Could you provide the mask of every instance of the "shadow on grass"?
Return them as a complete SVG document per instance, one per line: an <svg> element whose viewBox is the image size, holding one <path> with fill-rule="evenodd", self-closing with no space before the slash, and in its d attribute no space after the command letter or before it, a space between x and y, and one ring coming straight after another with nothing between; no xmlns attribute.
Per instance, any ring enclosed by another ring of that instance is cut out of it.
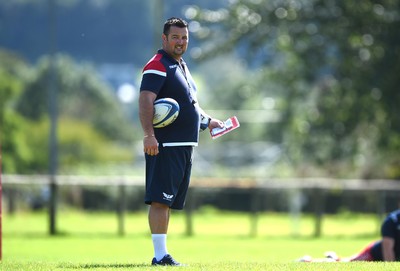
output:
<svg viewBox="0 0 400 271"><path fill-rule="evenodd" d="M269 240L277 239L304 240L315 240L322 239L326 240L335 239L369 239L374 240L380 238L379 235L372 233L359 233L361 234L346 235L342 234L330 235L322 235L318 237L313 235L272 235L261 235L251 236L248 234L218 235L208 235L201 234L190 236L183 234L171 234L174 238L181 239L191 239L200 237L205 238L223 239L228 238L234 240L268 239ZM38 239L65 238L94 239L124 239L145 238L149 238L148 233L130 233L121 235L117 233L105 232L65 232L61 231L54 235L51 235L47 233L39 232L23 232L19 233L15 232L7 233L3 233L3 237L10 238L33 238Z"/></svg>
<svg viewBox="0 0 400 271"><path fill-rule="evenodd" d="M102 263L94 263L92 264L61 264L57 267L61 268L78 269L87 269L106 268L139 268L148 267L151 265L143 263L141 264L128 264L130 263L124 264Z"/></svg>
<svg viewBox="0 0 400 271"><path fill-rule="evenodd" d="M10 233L8 232L3 235L7 238L33 238L38 239L61 238L77 238L88 239L99 238L103 239L130 238L149 237L147 233L133 233L125 234L121 235L117 233L103 232L75 232L71 233L65 232L59 232L54 235L50 235L49 233L37 232L12 232Z"/></svg>
<svg viewBox="0 0 400 271"><path fill-rule="evenodd" d="M302 240L336 240L340 239L345 240L349 239L356 240L368 239L375 240L380 238L380 236L375 234L371 234L366 233L366 234L343 235L338 234L336 235L322 235L318 237L313 235L289 235L273 236L275 235L262 236L256 237L258 238L270 240Z"/></svg>

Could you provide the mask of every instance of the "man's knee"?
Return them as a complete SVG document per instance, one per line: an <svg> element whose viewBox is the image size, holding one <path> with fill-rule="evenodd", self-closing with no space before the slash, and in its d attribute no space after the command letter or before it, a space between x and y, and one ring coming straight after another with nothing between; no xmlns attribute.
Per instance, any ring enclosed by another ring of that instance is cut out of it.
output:
<svg viewBox="0 0 400 271"><path fill-rule="evenodd" d="M171 208L167 205L162 203L155 202L152 202L150 208L154 210L168 210Z"/></svg>

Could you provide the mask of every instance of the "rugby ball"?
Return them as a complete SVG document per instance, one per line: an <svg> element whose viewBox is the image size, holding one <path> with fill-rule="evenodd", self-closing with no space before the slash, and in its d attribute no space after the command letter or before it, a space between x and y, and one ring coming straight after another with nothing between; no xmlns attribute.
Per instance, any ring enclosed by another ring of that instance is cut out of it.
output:
<svg viewBox="0 0 400 271"><path fill-rule="evenodd" d="M156 128L162 128L169 125L173 122L175 121L179 114L179 109L180 111L179 105L174 99L170 98L163 98L156 100L154 103L154 108L153 127Z"/></svg>

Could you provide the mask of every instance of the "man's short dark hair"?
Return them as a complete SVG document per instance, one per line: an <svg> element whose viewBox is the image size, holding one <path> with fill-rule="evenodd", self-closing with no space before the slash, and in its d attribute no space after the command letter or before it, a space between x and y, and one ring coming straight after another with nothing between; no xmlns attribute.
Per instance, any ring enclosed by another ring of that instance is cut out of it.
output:
<svg viewBox="0 0 400 271"><path fill-rule="evenodd" d="M188 28L188 24L184 19L175 17L170 17L164 24L163 33L164 35L168 35L170 30L171 26L174 26L182 28Z"/></svg>

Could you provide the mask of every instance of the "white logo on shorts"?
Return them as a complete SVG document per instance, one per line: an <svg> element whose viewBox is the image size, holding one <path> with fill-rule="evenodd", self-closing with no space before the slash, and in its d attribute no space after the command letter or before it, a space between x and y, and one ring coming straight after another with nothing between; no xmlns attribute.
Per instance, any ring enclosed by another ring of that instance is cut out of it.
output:
<svg viewBox="0 0 400 271"><path fill-rule="evenodd" d="M163 193L163 199L166 200L171 201L174 195L170 195L165 193L164 191Z"/></svg>

